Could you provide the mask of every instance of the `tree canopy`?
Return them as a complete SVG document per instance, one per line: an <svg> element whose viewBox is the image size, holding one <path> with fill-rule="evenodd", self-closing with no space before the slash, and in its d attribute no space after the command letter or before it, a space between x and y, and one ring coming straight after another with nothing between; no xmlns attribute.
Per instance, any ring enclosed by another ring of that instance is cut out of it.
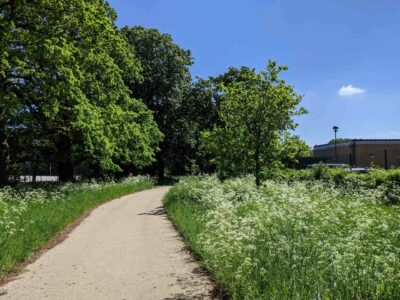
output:
<svg viewBox="0 0 400 300"><path fill-rule="evenodd" d="M178 46L170 35L140 26L117 28L115 11L104 0L31 0L2 0L0 7L0 185L21 174L36 174L47 167L56 171L62 181L74 180L75 174L87 177L117 176L133 173L146 172L163 177L165 171L173 175L218 171L222 178L250 173L255 173L258 185L265 171L277 166L291 166L308 152L308 147L299 137L290 135L290 131L296 127L292 117L306 112L299 106L302 97L278 75L287 68L270 61L265 71L259 73L247 67L231 68L221 75L193 81L189 69L193 62L191 52Z"/></svg>
<svg viewBox="0 0 400 300"><path fill-rule="evenodd" d="M280 148L280 160L282 164L286 167L293 167L299 164L300 160L303 158L310 157L312 156L312 152L310 148L305 141L301 140L298 135L291 135L287 133L282 140Z"/></svg>
<svg viewBox="0 0 400 300"><path fill-rule="evenodd" d="M336 141L336 143L343 143L348 142L354 140L350 138L337 138ZM335 139L331 139L328 143L329 144L335 144Z"/></svg>
<svg viewBox="0 0 400 300"><path fill-rule="evenodd" d="M278 66L276 62L270 61L266 70L258 73L254 70L242 68L240 80L232 82L222 86L222 95L219 114L221 125L216 125L212 130L203 132L204 147L213 154L213 161L218 167L222 177L234 176L245 173L254 173L258 186L260 183L262 166L272 166L278 159L280 140L287 130L296 128L293 116L305 113L304 109L298 106L302 97L294 92L294 88L279 78L279 72L288 69L284 66Z"/></svg>
<svg viewBox="0 0 400 300"><path fill-rule="evenodd" d="M87 160L96 169L104 171L118 171L120 162L142 167L149 164L153 161L158 144L162 136L153 120L152 114L141 101L131 98L125 82L137 82L142 80L140 63L135 59L133 50L119 33L114 23L116 15L107 2L92 0L63 0L29 1L18 0L2 2L0 7L1 41L0 83L1 87L0 126L1 135L0 150L2 158L9 157L8 142L9 135L35 135L26 142L44 138L49 141L53 150L52 159L58 164L61 180L72 180L75 166ZM1 162L2 180L6 180L8 166Z"/></svg>
<svg viewBox="0 0 400 300"><path fill-rule="evenodd" d="M139 26L133 27L124 27L120 30L130 45L133 46L135 55L141 62L143 79L141 82L135 81L128 84L134 97L142 99L147 106L154 112L155 118L159 128L165 136L164 142L160 145L161 151L157 157L158 169L158 174L163 177L165 166L172 170L177 169L179 164L183 163L179 150L184 148L186 142L184 133L187 128L187 124L182 116L182 112L181 107L185 97L190 90L191 82L191 76L188 68L194 63L190 52L181 48L173 42L172 37L168 34L163 34L155 29L149 29Z"/></svg>

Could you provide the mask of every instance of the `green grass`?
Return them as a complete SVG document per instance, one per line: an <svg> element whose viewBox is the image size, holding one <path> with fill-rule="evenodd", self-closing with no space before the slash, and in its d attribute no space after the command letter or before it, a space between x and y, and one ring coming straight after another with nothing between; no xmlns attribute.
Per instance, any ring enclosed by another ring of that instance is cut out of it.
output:
<svg viewBox="0 0 400 300"><path fill-rule="evenodd" d="M266 181L260 189L255 188L253 178L229 180L221 184L215 177L187 178L169 191L164 200L168 215L177 225L189 245L200 258L216 280L234 299L400 299L400 206L384 204L384 191L377 189L356 188L341 188L331 183L315 182L293 182L289 184L282 182Z"/></svg>
<svg viewBox="0 0 400 300"><path fill-rule="evenodd" d="M21 186L15 189L8 188L0 189L0 279L9 272L14 270L37 250L44 246L70 223L77 219L85 212L94 207L111 199L152 187L154 183L149 179L144 177L129 178L119 183L105 183L53 185L43 185L36 187Z"/></svg>

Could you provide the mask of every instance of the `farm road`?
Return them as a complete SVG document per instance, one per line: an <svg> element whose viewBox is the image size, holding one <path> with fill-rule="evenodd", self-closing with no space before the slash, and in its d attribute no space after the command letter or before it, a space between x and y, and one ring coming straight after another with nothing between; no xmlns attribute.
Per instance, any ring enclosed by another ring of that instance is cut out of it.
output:
<svg viewBox="0 0 400 300"><path fill-rule="evenodd" d="M159 187L123 197L99 206L76 228L70 233L66 240L51 249L26 268L26 272L22 273L18 278L0 287L0 300L13 299L176 299L211 299L212 283L187 251L183 242L164 213L161 201L169 187Z"/></svg>

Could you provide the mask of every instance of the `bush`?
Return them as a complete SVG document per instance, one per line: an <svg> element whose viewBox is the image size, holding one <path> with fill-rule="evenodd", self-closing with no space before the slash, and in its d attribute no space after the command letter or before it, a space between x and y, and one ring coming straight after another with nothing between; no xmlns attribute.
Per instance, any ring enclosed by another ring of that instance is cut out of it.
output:
<svg viewBox="0 0 400 300"><path fill-rule="evenodd" d="M383 194L382 198L383 202L390 204L400 204L400 187L398 183L396 182L388 182L382 186Z"/></svg>
<svg viewBox="0 0 400 300"><path fill-rule="evenodd" d="M388 171L386 179L387 180L391 182L393 182L399 184L400 184L400 169L398 169L394 170Z"/></svg>
<svg viewBox="0 0 400 300"><path fill-rule="evenodd" d="M372 169L367 173L363 174L353 173L348 170L337 168L328 168L325 164L320 164L310 169L296 170L290 169L286 170L282 170L280 174L274 178L278 180L301 181L313 181L315 180L332 181L339 185L349 185L354 186L358 184L362 187L376 188L387 183L393 183L400 184L400 169L391 170L377 169Z"/></svg>
<svg viewBox="0 0 400 300"><path fill-rule="evenodd" d="M312 168L313 174L313 178L315 178L317 180L325 179L329 179L329 169L326 165L322 164L318 164L316 167Z"/></svg>

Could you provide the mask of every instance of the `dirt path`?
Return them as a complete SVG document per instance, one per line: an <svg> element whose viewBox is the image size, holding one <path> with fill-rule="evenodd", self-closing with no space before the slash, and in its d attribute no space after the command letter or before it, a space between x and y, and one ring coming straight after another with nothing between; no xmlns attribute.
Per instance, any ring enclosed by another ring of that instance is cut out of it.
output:
<svg viewBox="0 0 400 300"><path fill-rule="evenodd" d="M182 241L165 215L161 202L162 197L167 191L169 187L159 187L114 200L99 207L72 232L66 240L47 252L28 267L17 279L8 283L0 288L0 292L6 292L0 299L141 299L207 299L211 297L212 284L186 250Z"/></svg>

